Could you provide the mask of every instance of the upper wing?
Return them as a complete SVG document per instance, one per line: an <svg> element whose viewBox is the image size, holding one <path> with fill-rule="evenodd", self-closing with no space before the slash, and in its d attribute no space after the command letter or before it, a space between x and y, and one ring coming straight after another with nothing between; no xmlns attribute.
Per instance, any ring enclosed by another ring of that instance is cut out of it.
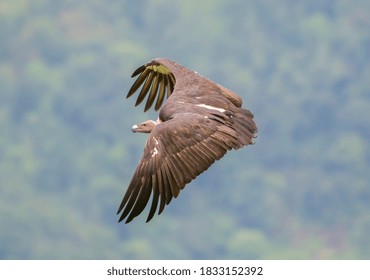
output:
<svg viewBox="0 0 370 280"><path fill-rule="evenodd" d="M168 68L161 64L155 61L152 61L139 67L132 75L132 77L139 76L134 83L130 89L126 98L130 97L138 90L141 85L143 85L141 89L140 93L135 104L135 106L139 105L143 100L149 91L150 91L145 107L144 112L150 109L157 95L158 95L155 107L156 112L160 108L163 102L164 98L167 92L167 98L171 95L174 89L175 81L176 83L175 77Z"/></svg>
<svg viewBox="0 0 370 280"><path fill-rule="evenodd" d="M210 115L206 118L201 115L185 114L162 123L158 124L152 131L145 146L143 156L137 167L121 204L118 210L118 214L122 211L119 221L121 221L127 217L126 224L142 212L147 204L150 196L152 193L152 202L150 212L147 219L147 222L151 220L156 211L160 197L159 215L163 210L165 205L169 204L173 197L177 197L180 191L188 183L204 171L213 163L224 155L229 149L236 148L246 144L240 142L240 137L235 130L228 124L223 114Z"/></svg>
<svg viewBox="0 0 370 280"><path fill-rule="evenodd" d="M131 96L141 87L135 106L139 105L148 94L144 112L148 111L153 104L156 97L155 110L159 110L163 103L165 96L169 97L174 91L176 82L180 87L176 89L183 95L186 95L188 103L200 104L205 102L209 105L214 105L225 106L230 103L239 108L242 106L242 100L240 96L228 89L196 73L181 65L167 59L159 58L141 66L133 72L132 77L139 75L128 92L126 99ZM217 95L222 99L217 102Z"/></svg>

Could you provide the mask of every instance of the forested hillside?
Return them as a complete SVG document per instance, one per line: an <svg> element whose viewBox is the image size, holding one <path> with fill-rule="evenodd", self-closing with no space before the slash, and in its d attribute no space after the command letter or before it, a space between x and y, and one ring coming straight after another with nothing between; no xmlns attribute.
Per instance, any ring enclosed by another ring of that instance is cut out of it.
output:
<svg viewBox="0 0 370 280"><path fill-rule="evenodd" d="M358 0L250 1L239 0L171 1L167 0L103 1L0 0L0 259L276 259L370 259L370 147L370 2ZM116 211L142 153L146 135L131 133L131 126L149 118L157 119L156 112L143 113L143 106L134 108L135 99L124 99L132 83L131 74L137 67L155 57L168 57L231 89L241 95L245 106L254 113L259 130L255 145L230 153L185 188L179 197L149 223L145 223L146 213L128 225L117 223Z"/></svg>

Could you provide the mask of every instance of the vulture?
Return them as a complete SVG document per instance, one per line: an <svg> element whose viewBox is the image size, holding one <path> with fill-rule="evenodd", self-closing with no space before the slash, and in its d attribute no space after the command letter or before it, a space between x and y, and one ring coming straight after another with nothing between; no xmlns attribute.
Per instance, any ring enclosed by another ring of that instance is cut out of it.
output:
<svg viewBox="0 0 370 280"><path fill-rule="evenodd" d="M140 105L147 95L144 112L148 111L154 104L154 111L160 110L157 121L149 120L133 126L131 131L149 134L144 151L117 212L120 216L119 222L126 219L125 223L129 223L143 211L151 196L151 205L146 222L150 222L158 208L158 216L173 199L177 197L182 189L190 182L207 169L217 160L223 157L227 151L252 144L257 132L257 128L250 111L242 107L242 100L240 96L228 89L171 60L164 58L157 58L141 66L132 74L132 78L138 76L127 94L127 99L140 89L135 106Z"/></svg>

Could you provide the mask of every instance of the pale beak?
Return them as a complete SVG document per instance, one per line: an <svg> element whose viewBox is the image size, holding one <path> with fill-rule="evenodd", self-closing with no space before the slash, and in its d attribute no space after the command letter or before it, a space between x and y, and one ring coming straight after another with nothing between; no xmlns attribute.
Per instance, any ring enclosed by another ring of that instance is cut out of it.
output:
<svg viewBox="0 0 370 280"><path fill-rule="evenodd" d="M139 125L133 125L132 128L132 132L137 132L138 126Z"/></svg>

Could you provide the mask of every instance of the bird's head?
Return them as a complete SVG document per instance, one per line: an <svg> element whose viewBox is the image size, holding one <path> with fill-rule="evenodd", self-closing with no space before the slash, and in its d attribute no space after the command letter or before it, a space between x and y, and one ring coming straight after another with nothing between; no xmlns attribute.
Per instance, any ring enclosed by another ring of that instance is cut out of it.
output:
<svg viewBox="0 0 370 280"><path fill-rule="evenodd" d="M148 120L140 124L132 126L132 132L149 133L151 132L154 127L157 123L156 122L152 120Z"/></svg>

